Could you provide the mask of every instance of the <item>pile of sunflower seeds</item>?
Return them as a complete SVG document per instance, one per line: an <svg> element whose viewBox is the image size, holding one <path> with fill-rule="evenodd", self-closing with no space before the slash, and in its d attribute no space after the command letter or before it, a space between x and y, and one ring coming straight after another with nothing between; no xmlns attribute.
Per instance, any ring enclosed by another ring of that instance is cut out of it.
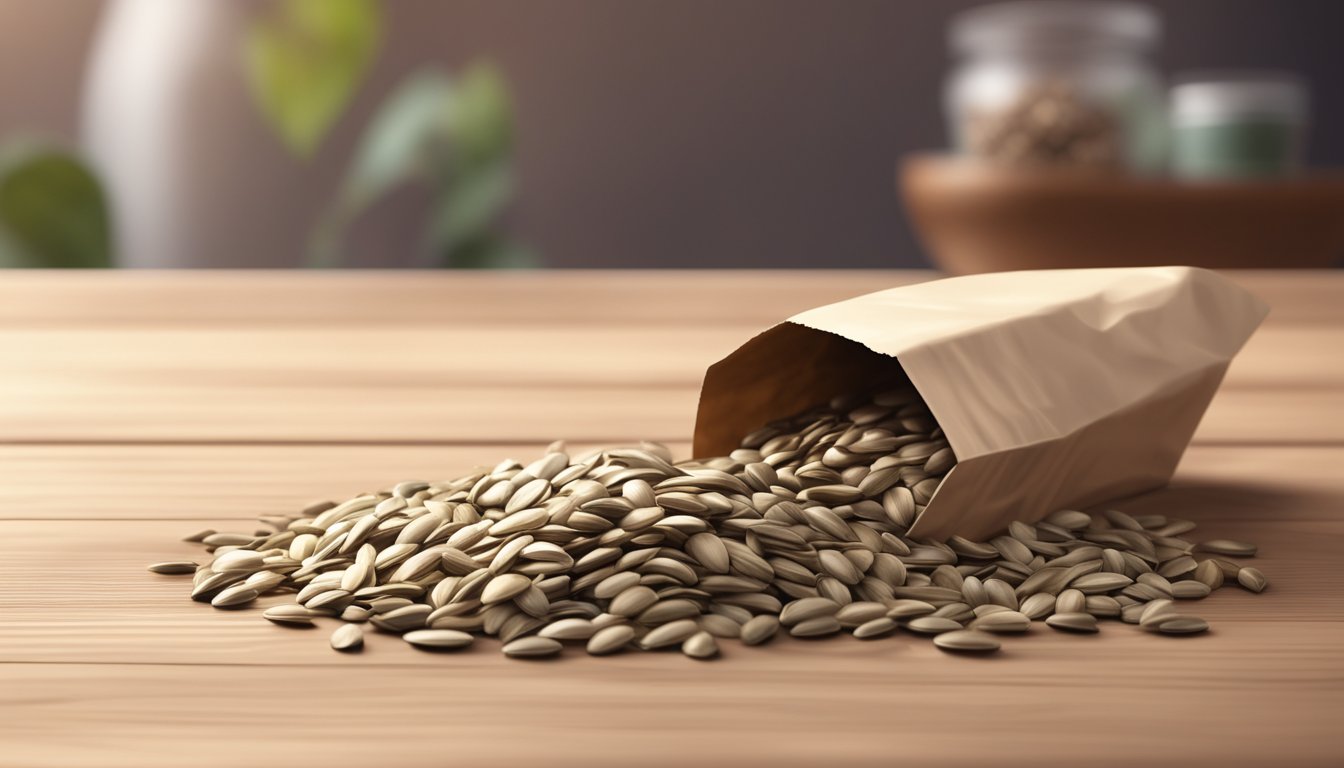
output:
<svg viewBox="0 0 1344 768"><path fill-rule="evenodd" d="M330 638L333 649L349 652L363 648L365 623L425 650L465 649L481 634L500 638L505 655L521 658L554 656L568 643L583 644L591 655L678 647L691 658L714 658L724 637L757 646L783 630L796 637L822 637L848 630L865 641L900 631L929 636L944 651L975 653L998 650L997 634L1026 632L1035 620L1067 632L1096 632L1098 617L1112 617L1166 635L1203 632L1208 624L1175 608L1232 582L1256 593L1267 587L1263 574L1229 559L1255 555L1254 545L1222 540L1196 544L1182 537L1194 524L1161 516L1061 511L1035 524L1016 523L990 542L913 540L906 533L956 460L940 429L912 389L842 399L754 432L727 457L678 462L659 444L602 449L571 457L559 442L530 465L511 461L446 482L405 481L388 490L312 506L293 516L262 518L267 528L254 534L203 532L187 537L215 554L211 563L171 562L149 567L154 573L193 574L192 598L225 610L248 606L266 595L290 594L294 600L265 609L263 617L281 626L309 626L324 616L345 621Z"/></svg>

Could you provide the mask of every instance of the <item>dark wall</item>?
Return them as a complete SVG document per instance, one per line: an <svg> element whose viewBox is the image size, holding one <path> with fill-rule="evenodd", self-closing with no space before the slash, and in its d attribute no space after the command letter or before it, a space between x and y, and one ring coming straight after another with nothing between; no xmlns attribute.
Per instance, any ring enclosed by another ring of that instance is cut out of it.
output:
<svg viewBox="0 0 1344 768"><path fill-rule="evenodd" d="M565 2L490 2L445 4L437 0L395 0L397 32L406 43L399 66L437 47L459 57L476 51L497 57L514 82L523 119L522 160L526 196L519 225L556 266L753 266L796 267L918 265L923 257L897 205L893 187L894 163L908 152L945 145L939 90L950 63L944 44L945 21L956 10L980 3L876 0L569 0ZM1167 72L1213 68L1285 68L1305 73L1314 89L1316 109L1310 156L1314 164L1344 165L1344 3L1339 0L1171 0L1157 3L1168 28L1159 63ZM438 24L414 23L432 15Z"/></svg>
<svg viewBox="0 0 1344 768"><path fill-rule="evenodd" d="M326 198L366 116L399 78L417 65L439 62L456 65L479 55L495 59L511 80L520 112L520 164L524 193L515 226L552 266L620 266L853 267L922 264L922 256L899 210L893 186L894 165L903 154L944 146L939 89L950 64L944 45L945 21L954 11L979 3L945 0L388 0L389 38L372 79L304 179L267 179L296 171L265 162L238 171L256 175L258 185L294 188L286 215L277 217L267 248L278 253L302 248L314 202ZM1168 35L1159 61L1168 72L1197 68L1286 68L1305 74L1315 89L1315 123L1309 156L1316 165L1344 166L1344 0L1161 0ZM72 138L76 135L79 77L101 3L96 0L0 0L0 134L36 129ZM414 247L420 205L410 194L379 211L357 233L364 264L387 264Z"/></svg>

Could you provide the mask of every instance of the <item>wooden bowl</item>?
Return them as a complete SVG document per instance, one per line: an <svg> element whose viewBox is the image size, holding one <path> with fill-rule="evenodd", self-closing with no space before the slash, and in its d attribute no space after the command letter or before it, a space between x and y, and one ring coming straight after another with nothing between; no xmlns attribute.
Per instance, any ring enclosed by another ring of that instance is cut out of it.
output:
<svg viewBox="0 0 1344 768"><path fill-rule="evenodd" d="M915 226L938 267L956 274L1024 269L1182 264L1216 268L1321 268L1336 264L1344 253L1344 173L1319 173L1283 180L1194 183L1127 177L1097 172L1005 169L949 157L919 156L904 161L897 180Z"/></svg>

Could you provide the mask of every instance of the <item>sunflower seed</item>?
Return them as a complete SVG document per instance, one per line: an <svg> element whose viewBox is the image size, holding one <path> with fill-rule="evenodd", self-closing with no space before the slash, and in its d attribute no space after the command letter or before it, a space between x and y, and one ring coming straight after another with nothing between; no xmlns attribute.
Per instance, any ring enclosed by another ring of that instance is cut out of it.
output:
<svg viewBox="0 0 1344 768"><path fill-rule="evenodd" d="M1267 588L1268 584L1266 577L1257 569L1252 567L1243 567L1237 573L1236 577L1239 585L1252 592L1258 593L1262 592Z"/></svg>
<svg viewBox="0 0 1344 768"><path fill-rule="evenodd" d="M1053 613L1057 604L1057 596L1045 593L1031 594L1021 603L1021 612L1029 618L1033 620L1043 619Z"/></svg>
<svg viewBox="0 0 1344 768"><path fill-rule="evenodd" d="M1202 633L1208 629L1208 623L1201 618L1177 614L1164 614L1145 624L1141 623L1144 629L1165 634L1182 635Z"/></svg>
<svg viewBox="0 0 1344 768"><path fill-rule="evenodd" d="M1194 573L1195 579L1209 587L1212 591L1224 586L1224 576L1222 571L1216 563L1210 560L1206 560L1199 563Z"/></svg>
<svg viewBox="0 0 1344 768"><path fill-rule="evenodd" d="M780 622L776 617L768 615L757 615L742 625L741 636L742 642L748 646L763 644L774 637L780 626Z"/></svg>
<svg viewBox="0 0 1344 768"><path fill-rule="evenodd" d="M859 639L873 639L887 635L894 631L898 626L895 620L884 616L872 619L858 626L853 629L853 636Z"/></svg>
<svg viewBox="0 0 1344 768"><path fill-rule="evenodd" d="M682 643L682 650L684 654L692 658L701 659L708 659L718 655L719 648L714 638L709 632L702 631L693 635Z"/></svg>
<svg viewBox="0 0 1344 768"><path fill-rule="evenodd" d="M962 624L951 619L933 616L921 616L909 620L904 625L906 629L922 634L936 635L941 633L963 629Z"/></svg>
<svg viewBox="0 0 1344 768"><path fill-rule="evenodd" d="M1047 625L1058 630L1080 633L1094 633L1098 631L1097 619L1090 614L1079 612L1070 612L1068 613L1056 613L1045 620Z"/></svg>
<svg viewBox="0 0 1344 768"><path fill-rule="evenodd" d="M662 625L653 629L642 637L639 642L640 646L646 650L661 648L676 644L680 644L698 632L699 628L695 621L690 619L683 619Z"/></svg>
<svg viewBox="0 0 1344 768"><path fill-rule="evenodd" d="M823 597L812 597L795 600L785 605L779 616L780 622L786 626L791 626L811 619L828 616L832 617L840 610L840 605L834 601Z"/></svg>
<svg viewBox="0 0 1344 768"><path fill-rule="evenodd" d="M989 653L999 650L1000 642L992 636L983 632L972 630L956 630L939 634L933 638L934 645L941 649L946 651L976 653Z"/></svg>
<svg viewBox="0 0 1344 768"><path fill-rule="evenodd" d="M987 614L972 621L969 626L970 629L996 633L1017 633L1029 631L1031 620L1025 615L1019 612L1006 610Z"/></svg>
<svg viewBox="0 0 1344 768"><path fill-rule="evenodd" d="M538 631L538 636L557 640L566 641L588 640L595 634L597 630L590 620L579 618L565 618L550 624Z"/></svg>
<svg viewBox="0 0 1344 768"><path fill-rule="evenodd" d="M286 604L272 607L265 610L261 616L277 624L293 626L312 626L315 612L303 606L295 604Z"/></svg>
<svg viewBox="0 0 1344 768"><path fill-rule="evenodd" d="M617 652L627 646L635 637L636 632L633 627L626 625L616 625L599 629L589 640L586 647L588 653L594 655L606 655Z"/></svg>
<svg viewBox="0 0 1344 768"><path fill-rule="evenodd" d="M237 608L252 602L258 597L258 592L254 589L245 584L239 584L224 589L211 600L211 605L217 608Z"/></svg>
<svg viewBox="0 0 1344 768"><path fill-rule="evenodd" d="M445 629L426 629L407 632L401 638L417 648L437 650L458 649L470 646L474 640L474 636L467 632Z"/></svg>
<svg viewBox="0 0 1344 768"><path fill-rule="evenodd" d="M531 588L532 584L531 580L525 576L513 573L498 576L490 580L484 587L481 597L481 602L487 605L511 600Z"/></svg>
<svg viewBox="0 0 1344 768"><path fill-rule="evenodd" d="M344 652L356 652L363 648L363 632L357 624L345 624L335 629L330 638L330 644L333 649Z"/></svg>
<svg viewBox="0 0 1344 768"><path fill-rule="evenodd" d="M1165 515L1060 511L1036 522L1020 521L987 542L953 536L946 542L910 539L906 533L957 461L948 442L911 387L866 398L844 397L755 431L730 455L675 462L665 447L650 443L590 451L572 458L561 444L529 463L508 460L441 483L410 480L339 503L322 502L293 515L269 515L258 532L201 532L189 537L216 555L206 567L180 560L151 566L153 572L191 574L191 598L224 607L244 607L261 594L291 593L295 602L262 613L272 622L303 626L319 616L337 616L352 625L364 621L422 646L484 634L500 637L510 655L554 653L559 641L583 641L598 656L638 643L649 648L680 646L690 655L710 655L720 637L740 637L746 646L768 641L783 624L799 637L821 637L849 627L859 639L884 635L901 625L922 634L1025 631L1036 618L1058 628L1096 630L1095 616L1112 616L1158 630L1175 615L1170 600L1200 598L1234 579L1248 590L1264 589L1264 575L1223 558L1254 555L1254 546L1239 542L1186 540L1194 523ZM1172 626L1193 633L1197 619L1183 620Z"/></svg>
<svg viewBox="0 0 1344 768"><path fill-rule="evenodd" d="M502 653L512 658L543 658L557 655L563 650L563 646L558 640L534 636L529 636L507 642L502 646Z"/></svg>
<svg viewBox="0 0 1344 768"><path fill-rule="evenodd" d="M1187 580L1178 582L1172 585L1172 596L1178 599L1200 599L1208 596L1212 590L1207 584L1197 580Z"/></svg>
<svg viewBox="0 0 1344 768"><path fill-rule="evenodd" d="M1061 613L1065 613L1084 612L1086 604L1086 595L1081 591L1077 589L1067 589L1056 595L1054 611Z"/></svg>
<svg viewBox="0 0 1344 768"><path fill-rule="evenodd" d="M658 595L647 586L637 585L623 591L610 601L609 612L621 616L633 617L640 614L658 601Z"/></svg>
<svg viewBox="0 0 1344 768"><path fill-rule="evenodd" d="M174 561L149 565L148 570L153 573L168 575L181 575L194 574L199 567L196 563L188 561Z"/></svg>
<svg viewBox="0 0 1344 768"><path fill-rule="evenodd" d="M802 620L791 626L789 631L792 636L803 638L820 637L833 634L841 630L841 623L833 616L818 616L813 618Z"/></svg>
<svg viewBox="0 0 1344 768"><path fill-rule="evenodd" d="M1198 551L1228 556L1241 557L1254 557L1257 553L1257 547L1253 544L1223 539L1215 539L1202 542L1197 547Z"/></svg>

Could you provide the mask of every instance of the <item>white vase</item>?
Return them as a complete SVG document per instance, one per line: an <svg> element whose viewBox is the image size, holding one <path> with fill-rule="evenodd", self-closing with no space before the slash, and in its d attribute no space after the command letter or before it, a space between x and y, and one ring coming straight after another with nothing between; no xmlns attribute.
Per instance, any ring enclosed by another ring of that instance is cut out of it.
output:
<svg viewBox="0 0 1344 768"><path fill-rule="evenodd" d="M240 46L245 22L257 8L256 3L219 0L116 0L109 4L93 49L85 89L82 133L85 150L109 190L115 216L119 264L134 267L227 267L292 266L302 262L306 238L332 180L290 156L263 122L247 91Z"/></svg>

